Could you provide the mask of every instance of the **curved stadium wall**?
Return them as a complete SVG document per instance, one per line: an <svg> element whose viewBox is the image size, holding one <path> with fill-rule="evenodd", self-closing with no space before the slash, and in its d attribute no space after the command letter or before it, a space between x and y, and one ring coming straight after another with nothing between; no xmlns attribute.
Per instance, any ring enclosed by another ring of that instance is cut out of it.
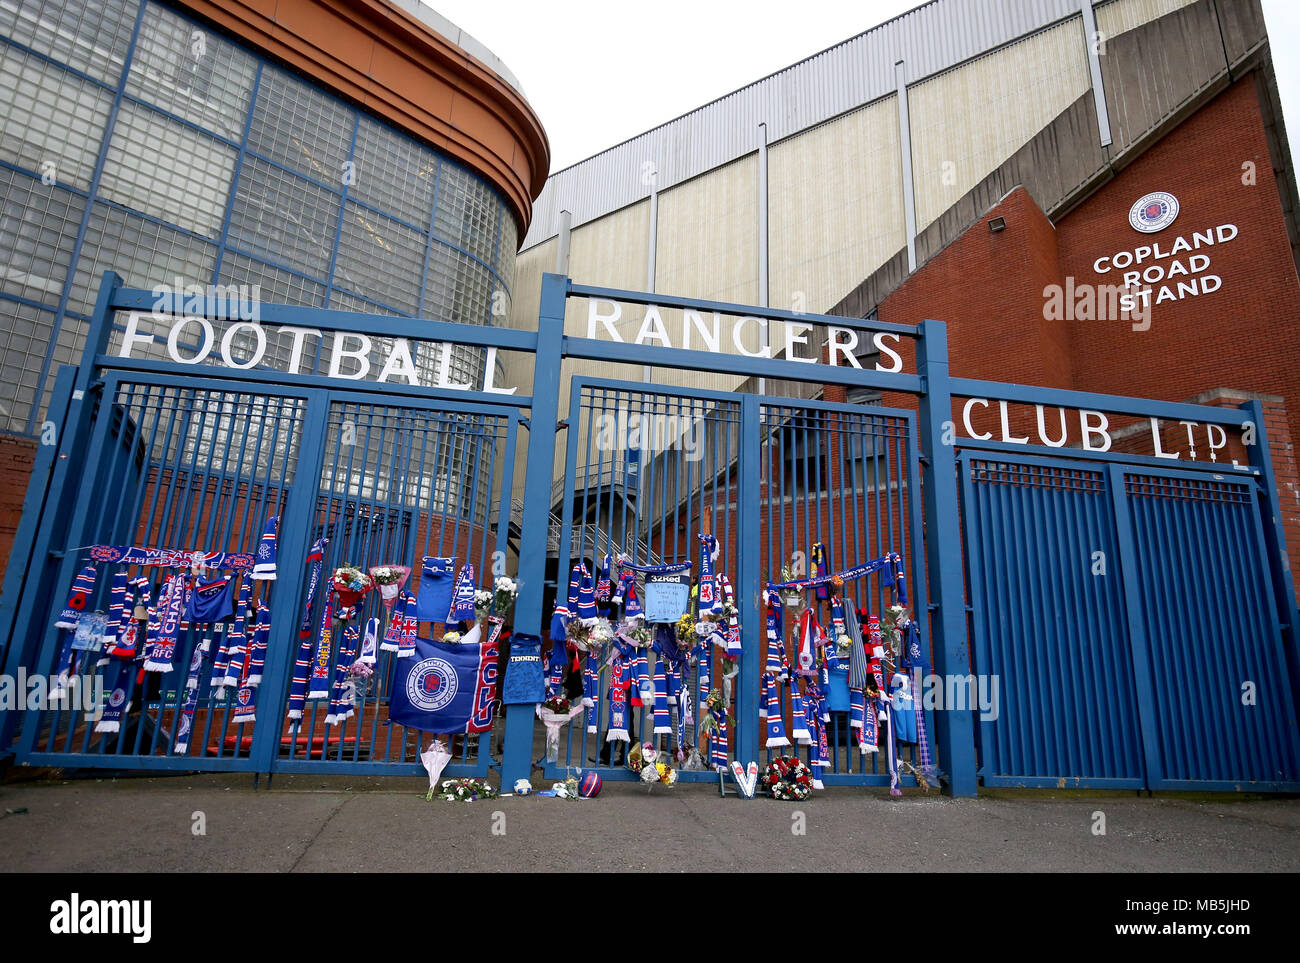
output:
<svg viewBox="0 0 1300 963"><path fill-rule="evenodd" d="M57 365L78 362L101 273L113 268L133 287L188 283L258 285L264 301L487 324L507 316L514 276L520 213L484 177L176 9L153 2L118 0L88 6L74 0L0 2L0 165L0 432L37 434ZM482 357L462 346L453 354L452 375L468 382L482 378Z"/></svg>

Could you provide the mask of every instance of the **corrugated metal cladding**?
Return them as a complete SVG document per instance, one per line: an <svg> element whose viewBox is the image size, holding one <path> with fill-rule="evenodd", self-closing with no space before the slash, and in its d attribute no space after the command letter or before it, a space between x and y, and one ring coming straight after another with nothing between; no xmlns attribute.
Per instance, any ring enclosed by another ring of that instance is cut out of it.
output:
<svg viewBox="0 0 1300 963"><path fill-rule="evenodd" d="M667 188L757 149L757 124L767 122L769 142L779 140L881 97L895 90L894 63L905 60L907 83L913 83L1078 12L1081 0L934 0L903 15L551 176L534 206L534 219L522 246L526 249L557 234L561 207L571 211L575 227L645 197L651 186L648 172L656 170L659 189Z"/></svg>

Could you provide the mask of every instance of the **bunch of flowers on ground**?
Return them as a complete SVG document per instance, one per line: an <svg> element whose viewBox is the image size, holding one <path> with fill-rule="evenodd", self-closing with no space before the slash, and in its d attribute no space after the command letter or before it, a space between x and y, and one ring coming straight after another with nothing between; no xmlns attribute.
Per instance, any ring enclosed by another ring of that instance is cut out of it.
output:
<svg viewBox="0 0 1300 963"><path fill-rule="evenodd" d="M462 802L471 802L483 799L493 799L498 797L498 791L481 778L458 778L445 780L441 784L438 798L445 801Z"/></svg>

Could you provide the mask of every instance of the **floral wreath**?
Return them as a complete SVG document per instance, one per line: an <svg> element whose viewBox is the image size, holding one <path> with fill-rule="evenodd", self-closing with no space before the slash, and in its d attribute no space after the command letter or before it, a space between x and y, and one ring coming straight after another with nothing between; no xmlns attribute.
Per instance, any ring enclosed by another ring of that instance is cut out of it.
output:
<svg viewBox="0 0 1300 963"><path fill-rule="evenodd" d="M788 756L780 756L775 758L767 768L762 781L763 788L775 799L789 801L807 799L812 790L812 774L806 764L796 757Z"/></svg>

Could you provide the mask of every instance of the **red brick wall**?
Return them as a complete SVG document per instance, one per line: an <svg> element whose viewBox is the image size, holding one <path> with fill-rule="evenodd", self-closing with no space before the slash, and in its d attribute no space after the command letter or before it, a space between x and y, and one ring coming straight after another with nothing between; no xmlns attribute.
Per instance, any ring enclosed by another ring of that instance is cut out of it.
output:
<svg viewBox="0 0 1300 963"><path fill-rule="evenodd" d="M1153 305L1150 330L1134 331L1128 322L1073 322L1073 386L1084 390L1176 400L1222 385L1281 396L1295 405L1300 397L1300 324L1300 290L1259 110L1253 76L1247 76L1213 100L1130 165L1058 225L1062 271L1079 282L1120 281L1116 270L1100 276L1092 270L1095 259L1159 240L1167 251L1175 238L1231 222L1241 231L1234 241L1201 249L1212 259L1208 272L1223 278L1220 291ZM1179 199L1180 211L1174 224L1155 234L1141 235L1128 225L1128 209L1139 198L1151 191L1169 191ZM1255 184L1243 184L1243 163L1253 163Z"/></svg>
<svg viewBox="0 0 1300 963"><path fill-rule="evenodd" d="M1300 291L1252 75L1245 77L1209 102L1053 227L1024 188L1014 189L992 210L915 273L879 306L879 320L914 324L931 317L948 323L950 371L954 376L1179 401L1222 386L1282 397L1267 419L1291 556L1300 560L1300 480L1295 477L1294 447L1300 443L1300 424L1289 423L1284 404L1300 405ZM1132 319L1047 321L1043 313L1047 285L1121 284L1122 270L1099 274L1092 269L1097 258L1159 242L1168 251L1176 238L1225 224L1238 227L1236 239L1200 249L1211 258L1207 272L1223 278L1218 291L1152 305L1149 330L1135 330ZM1138 198L1151 191L1167 191L1179 198L1180 212L1173 224L1156 234L1142 234L1129 226L1129 209ZM1011 405L1010 432L1036 440L1036 420L1032 406ZM1001 437L997 402L973 409L972 427ZM1183 426L1165 427L1166 450L1187 449ZM884 405L916 409L912 396L885 394ZM1070 444L1079 442L1078 417L1067 415ZM987 224L994 217L1005 217L1006 229L992 234ZM1112 432L1135 420L1111 414ZM1059 430L1055 411L1047 411L1047 431ZM904 371L916 371L909 345ZM961 435L961 401L952 413Z"/></svg>
<svg viewBox="0 0 1300 963"><path fill-rule="evenodd" d="M23 502L33 466L36 444L34 439L11 435L0 435L0 571L4 570L12 550L15 534L21 515Z"/></svg>

